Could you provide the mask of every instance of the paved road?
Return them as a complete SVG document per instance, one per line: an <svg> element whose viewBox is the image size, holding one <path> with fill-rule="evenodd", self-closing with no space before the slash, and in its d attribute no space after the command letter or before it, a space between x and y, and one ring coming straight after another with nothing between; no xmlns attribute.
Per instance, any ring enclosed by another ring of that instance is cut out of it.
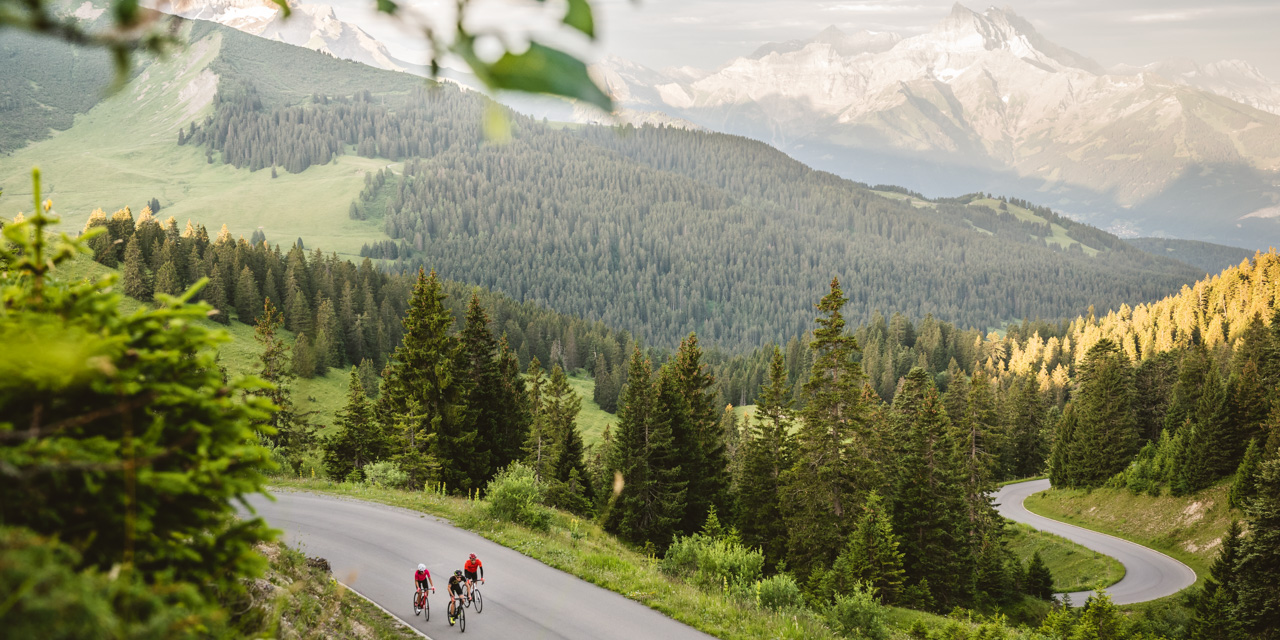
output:
<svg viewBox="0 0 1280 640"><path fill-rule="evenodd" d="M1024 508L1023 502L1030 495L1050 488L1050 481L1046 479L1007 485L996 492L995 499L998 512L1005 517L1060 536L1118 560L1126 569L1126 576L1106 590L1116 604L1127 604L1147 601L1174 594L1193 584L1196 579L1194 572L1184 564L1164 554L1125 540L1033 514ZM1068 594L1073 604L1080 606L1093 592L1086 591Z"/></svg>
<svg viewBox="0 0 1280 640"><path fill-rule="evenodd" d="M710 637L640 604L572 576L429 515L361 501L297 492L276 492L276 503L257 495L248 501L271 526L285 531L284 541L310 556L324 557L332 564L333 576L435 640L459 634L458 627L449 627L444 614L448 600L445 590L447 577L473 552L484 562L487 584L483 586L484 608L480 615L469 609L464 638L620 640L638 638L705 640ZM431 597L431 621L412 615L413 572L419 562L428 565L437 590Z"/></svg>

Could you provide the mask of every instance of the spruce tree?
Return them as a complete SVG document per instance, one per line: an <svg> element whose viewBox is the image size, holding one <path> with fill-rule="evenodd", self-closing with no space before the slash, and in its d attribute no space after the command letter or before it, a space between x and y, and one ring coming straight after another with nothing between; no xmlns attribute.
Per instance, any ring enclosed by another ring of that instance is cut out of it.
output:
<svg viewBox="0 0 1280 640"><path fill-rule="evenodd" d="M525 382L521 375L519 361L510 347L505 333L499 340L498 367L498 390L495 403L499 410L490 444L491 464L495 470L500 470L521 457L523 443L528 435L532 418Z"/></svg>
<svg viewBox="0 0 1280 640"><path fill-rule="evenodd" d="M268 299L255 327L255 339L261 347L259 377L270 384L270 388L256 391L250 394L266 398L278 408L266 425L273 429L269 439L291 466L291 470L296 474L300 472L303 456L311 450L315 439L314 430L303 415L298 413L292 402L290 384L293 378L287 351L283 341L276 334L282 323L282 318Z"/></svg>
<svg viewBox="0 0 1280 640"><path fill-rule="evenodd" d="M1075 480L1071 486L1098 487L1126 467L1138 447L1136 422L1133 410L1133 394L1132 371L1124 354L1112 340L1104 338L1088 350L1080 368L1078 392L1072 403L1076 413L1075 433L1071 443Z"/></svg>
<svg viewBox="0 0 1280 640"><path fill-rule="evenodd" d="M358 369L359 377L364 388L366 396L372 398L376 398L379 394L379 377L375 369L372 361L366 358L361 360Z"/></svg>
<svg viewBox="0 0 1280 640"><path fill-rule="evenodd" d="M466 310L464 325L459 335L465 365L463 373L468 386L468 405L477 436L475 456L478 466L472 471L486 482L500 467L490 468L495 437L501 429L500 422L503 417L503 408L499 405L501 388L499 377L499 366L496 359L497 343L489 329L489 315L480 303L478 291L473 291Z"/></svg>
<svg viewBox="0 0 1280 640"><path fill-rule="evenodd" d="M125 294L140 301L151 301L153 293L153 283L143 257L139 241L136 236L131 236L124 253L124 264L122 270L123 285Z"/></svg>
<svg viewBox="0 0 1280 640"><path fill-rule="evenodd" d="M1276 587L1276 576L1280 576L1280 457L1262 463L1259 467L1256 487L1257 495L1245 510L1248 533L1240 544L1239 559L1236 564L1235 577L1237 603L1234 616L1251 638L1273 639L1280 637L1280 591Z"/></svg>
<svg viewBox="0 0 1280 640"><path fill-rule="evenodd" d="M544 396L543 406L549 431L554 441L550 470L551 475L547 493L548 504L562 509L581 514L589 513L595 493L587 480L583 442L577 423L577 417L581 408L581 399L569 384L567 376L559 365L554 365Z"/></svg>
<svg viewBox="0 0 1280 640"><path fill-rule="evenodd" d="M1256 440L1251 440L1240 464L1236 471L1229 493L1229 506L1238 509L1244 509L1257 494L1256 486L1258 470L1263 458L1262 451Z"/></svg>
<svg viewBox="0 0 1280 640"><path fill-rule="evenodd" d="M295 377L312 378L317 374L317 355L309 337L305 334L299 334L296 339L292 349L291 362L291 371Z"/></svg>
<svg viewBox="0 0 1280 640"><path fill-rule="evenodd" d="M1242 533L1238 521L1232 520L1222 540L1219 552L1201 589L1190 597L1193 614L1188 631L1188 637L1192 640L1242 640L1246 637L1236 616L1238 604L1237 599L1236 571L1240 558Z"/></svg>
<svg viewBox="0 0 1280 640"><path fill-rule="evenodd" d="M865 499L866 491L876 484L869 454L870 444L861 389L863 381L856 339L846 331L842 310L847 301L836 279L832 279L829 292L816 307L822 314L810 346L814 358L809 380L803 386L804 407L797 437L796 463L783 479L783 512L789 535L788 565L804 578L818 566L827 566L833 561L848 533L850 519L847 515Z"/></svg>
<svg viewBox="0 0 1280 640"><path fill-rule="evenodd" d="M1024 478L1042 474L1045 468L1047 452L1045 435L1047 415L1046 408L1033 377L1028 376L1014 382L1001 416L1004 434L1004 444L1001 448L1000 467L1004 478Z"/></svg>
<svg viewBox="0 0 1280 640"><path fill-rule="evenodd" d="M671 420L672 435L687 492L686 509L678 528L681 532L692 533L706 520L708 510L716 506L723 512L729 481L728 462L714 387L715 380L702 360L702 353L696 334L690 334L681 343L670 366L685 410Z"/></svg>
<svg viewBox="0 0 1280 640"><path fill-rule="evenodd" d="M744 437L741 476L738 488L738 511L736 522L745 546L762 549L768 566L772 567L785 557L788 531L782 515L781 482L794 463L794 439L791 433L793 418L791 394L787 384L787 373L781 352L775 345L770 366L768 383L760 392L750 430Z"/></svg>
<svg viewBox="0 0 1280 640"><path fill-rule="evenodd" d="M345 350L342 343L344 336L344 332L340 324L331 298L322 295L317 309L315 327L318 364L322 367L340 367L344 365L345 355Z"/></svg>
<svg viewBox="0 0 1280 640"><path fill-rule="evenodd" d="M862 508L862 513L855 528L827 576L828 584L827 592L836 597L848 595L860 582L874 587L882 603L887 605L897 602L904 579L904 558L897 535L893 531L890 514L878 492L872 490Z"/></svg>
<svg viewBox="0 0 1280 640"><path fill-rule="evenodd" d="M621 489L615 491L604 517L604 526L606 530L633 544L651 543L660 550L667 546L684 511L685 487L680 480L680 473L668 422L656 416L655 399L657 395L649 362L636 347L632 354L627 383L620 398L617 428L607 462L607 468L621 478Z"/></svg>
<svg viewBox="0 0 1280 640"><path fill-rule="evenodd" d="M345 406L336 416L335 428L331 436L323 440L325 469L331 478L347 479L353 471L362 470L365 465L389 457L390 447L385 433L375 419L372 405L368 399L357 368L352 366L349 377L349 390Z"/></svg>
<svg viewBox="0 0 1280 640"><path fill-rule="evenodd" d="M407 434L402 441L413 451L405 452L425 470L432 464L439 464L439 477L428 479L442 481L449 491L464 493L477 486L483 478L475 474L477 469L483 469L482 461L475 460L476 434L469 418L464 378L466 366L457 339L449 332L454 319L444 303L446 297L434 270L428 275L420 268L403 324L405 336L394 352L379 400L386 425ZM424 440L430 448L423 450Z"/></svg>
<svg viewBox="0 0 1280 640"><path fill-rule="evenodd" d="M258 315L263 307L263 301L249 266L245 265L240 272L235 292L235 302L238 318L241 322L248 324L256 324Z"/></svg>
<svg viewBox="0 0 1280 640"><path fill-rule="evenodd" d="M535 356L530 362L527 373L528 399L531 420L527 436L523 446L524 462L533 471L535 479L545 483L553 476L552 470L555 441L545 408L545 392L547 381L539 359Z"/></svg>
<svg viewBox="0 0 1280 640"><path fill-rule="evenodd" d="M1052 600L1054 596L1053 578L1049 568L1043 561L1039 551L1035 551L1029 563L1026 572L1025 591L1028 595L1045 600Z"/></svg>
<svg viewBox="0 0 1280 640"><path fill-rule="evenodd" d="M918 607L930 601L945 606L966 605L972 596L975 564L970 533L964 474L956 459L957 449L942 401L929 374L917 366L909 372L894 400L890 414L891 429L901 435L899 466L900 479L894 506L894 530L901 536L908 584L916 588L908 597ZM926 583L929 589L927 593L920 591Z"/></svg>

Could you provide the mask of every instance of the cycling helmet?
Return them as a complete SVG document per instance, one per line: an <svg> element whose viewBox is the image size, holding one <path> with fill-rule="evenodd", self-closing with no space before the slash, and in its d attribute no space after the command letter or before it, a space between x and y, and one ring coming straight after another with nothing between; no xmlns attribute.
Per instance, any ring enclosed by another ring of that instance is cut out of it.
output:
<svg viewBox="0 0 1280 640"><path fill-rule="evenodd" d="M464 573L460 570L455 570L454 573L455 576L461 577L463 574Z"/></svg>
<svg viewBox="0 0 1280 640"><path fill-rule="evenodd" d="M469 558L473 560L476 559L477 556L473 553L471 554L470 554Z"/></svg>
<svg viewBox="0 0 1280 640"><path fill-rule="evenodd" d="M425 571L426 569L425 564L420 563L417 568L418 571Z"/></svg>

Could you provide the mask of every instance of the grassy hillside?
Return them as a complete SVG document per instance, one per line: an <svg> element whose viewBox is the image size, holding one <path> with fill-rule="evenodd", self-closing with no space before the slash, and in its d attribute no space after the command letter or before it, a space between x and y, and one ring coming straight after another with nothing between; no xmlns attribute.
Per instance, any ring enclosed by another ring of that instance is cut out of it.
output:
<svg viewBox="0 0 1280 640"><path fill-rule="evenodd" d="M1241 513L1228 507L1227 495L1230 482L1226 481L1192 495L1182 497L1133 495L1128 490L1103 488L1091 490L1052 489L1032 495L1024 502L1027 509L1040 515L1120 537L1161 551L1185 563L1201 576L1205 575L1217 554L1221 539L1232 519L1242 519Z"/></svg>

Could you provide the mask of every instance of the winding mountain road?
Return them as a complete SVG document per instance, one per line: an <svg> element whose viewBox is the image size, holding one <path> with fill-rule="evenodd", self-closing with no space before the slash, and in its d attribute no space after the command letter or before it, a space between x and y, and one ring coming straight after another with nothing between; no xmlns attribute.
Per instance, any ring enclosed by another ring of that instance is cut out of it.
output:
<svg viewBox="0 0 1280 640"><path fill-rule="evenodd" d="M484 562L485 575L490 581L482 587L484 606L480 615L469 609L464 638L620 640L638 638L659 638L679 640L709 640L707 635L615 593L596 586L427 514L372 503L307 493L278 491L273 502L262 495L249 498L250 505L273 527L283 530L285 542L309 555L328 559L335 578L434 640L457 635L460 629L448 625L445 614L447 577L473 552ZM413 572L420 561L428 566L437 591L431 597L431 620L415 617L412 610Z"/></svg>
<svg viewBox="0 0 1280 640"><path fill-rule="evenodd" d="M1065 538L1097 552L1117 559L1126 568L1126 574L1120 581L1108 588L1107 592L1116 604L1128 604L1147 601L1174 594L1193 584L1196 579L1195 573L1184 564L1164 554L1125 540L1040 516L1026 510L1023 504L1027 497L1050 488L1050 481L1046 479L1006 485L994 495L997 511L1004 517ZM1068 594L1073 604L1081 606L1093 591L1082 591Z"/></svg>

